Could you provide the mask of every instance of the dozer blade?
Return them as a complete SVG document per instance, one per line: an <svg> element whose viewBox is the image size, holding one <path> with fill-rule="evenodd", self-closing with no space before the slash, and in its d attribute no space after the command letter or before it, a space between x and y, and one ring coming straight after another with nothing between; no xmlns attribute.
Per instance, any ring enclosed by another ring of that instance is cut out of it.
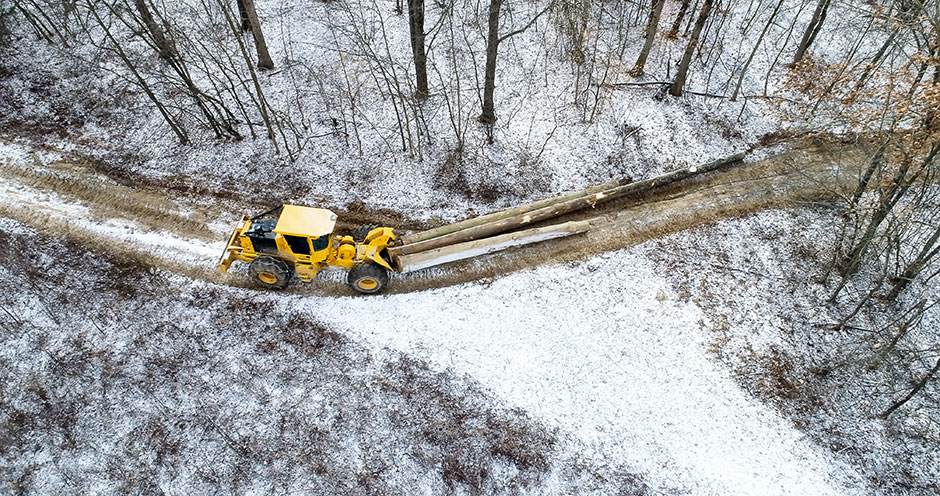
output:
<svg viewBox="0 0 940 496"><path fill-rule="evenodd" d="M394 261L400 272L404 273L488 254L511 248L584 233L590 229L590 221L576 221L520 231L452 245L407 255L399 255Z"/></svg>
<svg viewBox="0 0 940 496"><path fill-rule="evenodd" d="M233 242L239 234L240 229L236 227L233 231L219 260L218 265L219 270L226 273L234 259L236 253L241 250L241 246L232 246Z"/></svg>

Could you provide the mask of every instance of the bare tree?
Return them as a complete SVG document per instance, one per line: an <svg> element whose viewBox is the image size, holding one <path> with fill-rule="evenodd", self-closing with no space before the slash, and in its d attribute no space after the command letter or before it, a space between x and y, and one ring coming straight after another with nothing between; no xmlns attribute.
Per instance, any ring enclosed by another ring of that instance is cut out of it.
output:
<svg viewBox="0 0 940 496"><path fill-rule="evenodd" d="M681 96L690 64L701 34L712 8L713 0L705 0L694 27L692 34L681 61L675 78L669 89L669 94L676 96Z"/></svg>
<svg viewBox="0 0 940 496"><path fill-rule="evenodd" d="M252 26L249 14L245 4L244 5L244 0L236 0L237 7L239 12L240 26L242 31L248 31L252 29Z"/></svg>
<svg viewBox="0 0 940 496"><path fill-rule="evenodd" d="M907 286L912 281L940 254L940 227L940 222L932 234L924 244L917 256L908 264L900 275L896 277L891 291L888 296L888 299L895 299Z"/></svg>
<svg viewBox="0 0 940 496"><path fill-rule="evenodd" d="M166 61L170 61L173 56L173 48L164 33L162 27L158 25L151 12L147 4L147 0L134 0L134 4L140 19L146 28L157 49L159 56Z"/></svg>
<svg viewBox="0 0 940 496"><path fill-rule="evenodd" d="M408 0L409 12L409 24L411 39L411 44L416 75L416 89L415 96L419 99L424 99L428 97L427 55L425 49L425 40L424 23L425 5L424 0Z"/></svg>
<svg viewBox="0 0 940 496"><path fill-rule="evenodd" d="M122 43L117 40L111 30L112 26L102 18L98 11L98 6L91 0L86 0L85 5L91 17L104 34L108 44L101 47L116 54L133 77L136 83L151 101L182 144L189 144L190 140L188 134L178 122L162 99L158 97L151 85L138 69L125 50Z"/></svg>
<svg viewBox="0 0 940 496"><path fill-rule="evenodd" d="M5 46L10 33L9 27L16 7L15 5L0 5L0 47Z"/></svg>
<svg viewBox="0 0 940 496"><path fill-rule="evenodd" d="M924 375L904 397L897 401L878 416L883 419L887 419L893 412L904 405L922 391L924 387L936 374L940 368L940 357L938 357L936 362L932 368L924 374Z"/></svg>
<svg viewBox="0 0 940 496"><path fill-rule="evenodd" d="M486 49L486 56L482 113L477 120L485 124L494 124L496 120L494 100L497 56L499 45L507 39L523 32L533 25L545 13L555 4L553 0L526 24L520 28L501 36L498 31L503 0L490 0L488 12L488 29Z"/></svg>
<svg viewBox="0 0 940 496"><path fill-rule="evenodd" d="M630 73L634 77L641 77L644 73L644 68L656 35L665 0L654 0L646 26L645 39L644 45L633 68Z"/></svg>
<svg viewBox="0 0 940 496"><path fill-rule="evenodd" d="M730 99L732 101L736 100L741 88L745 76L748 69L764 39L768 31L773 24L785 0L779 0L777 4L760 34L755 44L743 66L740 70L740 74L737 82Z"/></svg>
<svg viewBox="0 0 940 496"><path fill-rule="evenodd" d="M240 15L242 29L244 29L246 16L255 42L258 59L257 66L259 69L266 70L272 69L274 65L267 48L266 42L263 35L253 0L238 0L238 4Z"/></svg>
<svg viewBox="0 0 940 496"><path fill-rule="evenodd" d="M674 39L678 38L678 33L681 27L682 22L691 4L691 0L682 0L679 10L669 32L665 37L669 39Z"/></svg>
<svg viewBox="0 0 940 496"><path fill-rule="evenodd" d="M247 48L238 33L239 27L230 12L230 6L223 0L216 0L216 1L231 32L234 33L241 54L248 68L254 88L255 94L254 100L261 115L265 126L267 130L267 136L274 145L276 153L280 152L274 128L274 119L271 114L270 109L265 97L257 74L253 66L249 57Z"/></svg>
<svg viewBox="0 0 940 496"><path fill-rule="evenodd" d="M818 0L817 5L800 41L794 56L792 64L794 65L800 62L809 47L813 42L821 29L826 17L831 0Z"/></svg>
<svg viewBox="0 0 940 496"><path fill-rule="evenodd" d="M168 18L149 0L134 0L136 15L130 9L127 15L110 5L108 7L113 17L122 21L135 33L156 51L158 55L170 69L171 83L182 87L198 109L204 124L214 132L217 138L228 137L238 139L243 138L234 127L234 117L220 98L207 94L196 83L190 72L189 65L184 57L177 48L174 39L167 31L171 26ZM125 15L130 18L128 22L124 20ZM139 29L138 25L142 25L144 29ZM131 25L136 21L137 25Z"/></svg>

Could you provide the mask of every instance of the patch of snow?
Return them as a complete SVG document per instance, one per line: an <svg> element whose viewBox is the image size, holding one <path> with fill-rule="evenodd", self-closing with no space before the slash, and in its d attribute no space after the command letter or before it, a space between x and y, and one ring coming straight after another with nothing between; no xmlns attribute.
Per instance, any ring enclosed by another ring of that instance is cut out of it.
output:
<svg viewBox="0 0 940 496"><path fill-rule="evenodd" d="M0 140L0 163L23 163L28 161L30 155L31 149L25 146L10 143Z"/></svg>
<svg viewBox="0 0 940 496"><path fill-rule="evenodd" d="M0 231L4 231L13 234L25 236L32 236L37 234L36 230L30 226L21 223L9 218L0 217Z"/></svg>

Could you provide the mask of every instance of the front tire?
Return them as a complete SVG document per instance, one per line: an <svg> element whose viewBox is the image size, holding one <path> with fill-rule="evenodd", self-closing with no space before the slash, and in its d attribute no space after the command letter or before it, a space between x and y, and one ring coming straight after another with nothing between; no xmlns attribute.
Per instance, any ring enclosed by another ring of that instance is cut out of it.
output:
<svg viewBox="0 0 940 496"><path fill-rule="evenodd" d="M352 267L349 272L347 278L347 283L359 292L367 294L374 294L383 290L387 285L390 279L388 270L378 264L370 262L365 262Z"/></svg>
<svg viewBox="0 0 940 496"><path fill-rule="evenodd" d="M272 289L284 289L288 284L291 278L291 270L283 261L267 256L263 256L255 259L249 264L249 275L250 279L260 286Z"/></svg>

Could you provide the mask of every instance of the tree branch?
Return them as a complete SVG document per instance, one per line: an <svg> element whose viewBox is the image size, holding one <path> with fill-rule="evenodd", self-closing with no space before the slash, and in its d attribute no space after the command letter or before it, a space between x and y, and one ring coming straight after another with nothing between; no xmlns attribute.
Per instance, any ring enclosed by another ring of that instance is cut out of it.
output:
<svg viewBox="0 0 940 496"><path fill-rule="evenodd" d="M540 17L554 6L554 0L552 0L547 6L529 21L526 25L519 29L513 31L502 36L497 39L497 44L501 43L504 40L521 33L525 31L533 25L538 19Z"/></svg>

